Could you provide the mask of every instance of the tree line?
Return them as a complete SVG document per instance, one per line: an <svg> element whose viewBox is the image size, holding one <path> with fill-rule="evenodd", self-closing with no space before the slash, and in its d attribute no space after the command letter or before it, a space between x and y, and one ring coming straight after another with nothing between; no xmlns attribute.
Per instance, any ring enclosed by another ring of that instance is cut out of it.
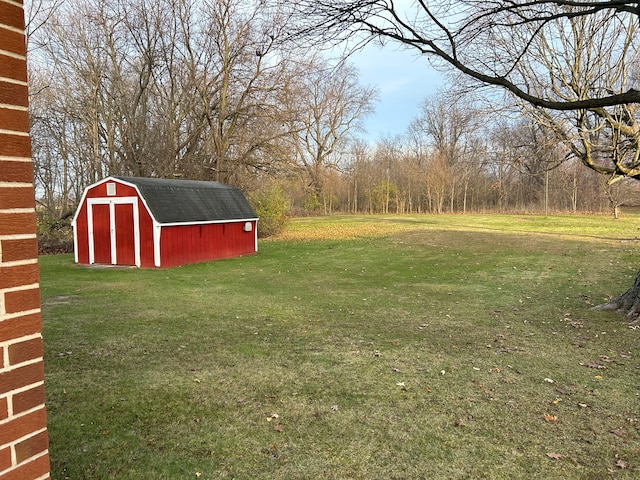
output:
<svg viewBox="0 0 640 480"><path fill-rule="evenodd" d="M366 142L361 122L376 109L377 89L361 84L357 70L346 60L332 57L316 46L292 2L231 0L33 0L28 9L31 127L38 202L50 218L60 218L72 212L84 188L110 174L212 180L237 185L250 195L276 191L284 192L294 214L349 212L375 213L508 211L601 211L636 202L636 188L627 181L609 182L592 170L612 176L624 165L637 149L635 111L629 106L561 115L473 88L451 76L458 89L444 89L435 97L426 99L404 135ZM577 69L588 62L576 54L597 52L584 46L589 38L606 51L622 53L632 48L631 26L624 37L594 28L601 23L574 22L573 30L561 31L560 42L531 42L524 29L509 41L528 43L537 54L531 62L517 64L520 77L535 76L544 62L552 62L560 52L573 68L573 80L563 74L540 83L539 89L581 89L577 77L591 78L591 88L616 88L618 92L633 72L618 63L605 74ZM336 2L295 2L309 20L324 9L336 8ZM351 5L387 4L383 2L347 2ZM474 39L487 34L487 30L477 27ZM591 162L592 171L581 166Z"/></svg>

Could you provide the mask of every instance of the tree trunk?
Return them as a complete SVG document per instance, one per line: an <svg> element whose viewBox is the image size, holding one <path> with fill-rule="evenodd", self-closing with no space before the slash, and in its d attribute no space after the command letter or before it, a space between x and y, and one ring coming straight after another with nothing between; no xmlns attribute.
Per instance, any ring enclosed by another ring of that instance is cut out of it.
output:
<svg viewBox="0 0 640 480"><path fill-rule="evenodd" d="M626 292L604 304L593 307L593 310L600 311L614 311L622 313L625 313L631 324L632 325L640 325L640 270L636 276L634 283Z"/></svg>

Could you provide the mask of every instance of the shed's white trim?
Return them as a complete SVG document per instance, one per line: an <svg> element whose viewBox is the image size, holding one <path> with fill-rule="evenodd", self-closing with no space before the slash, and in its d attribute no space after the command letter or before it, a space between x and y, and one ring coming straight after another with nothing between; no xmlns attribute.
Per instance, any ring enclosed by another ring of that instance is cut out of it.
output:
<svg viewBox="0 0 640 480"><path fill-rule="evenodd" d="M115 226L115 204L122 204L132 205L133 211L134 251L134 262L136 266L140 267L141 263L140 246L140 233L139 222L138 197L100 197L96 198L90 198L86 200L87 208L88 237L89 257L89 264L95 264L95 256L93 230L93 205L109 205L109 221L111 252L111 264L116 265L117 261L116 229Z"/></svg>
<svg viewBox="0 0 640 480"><path fill-rule="evenodd" d="M242 223L256 221L257 223L258 218L249 218L247 219L227 219L221 220L203 221L183 222L179 222L159 223L159 225L166 226L178 226L201 225L213 224L232 223Z"/></svg>
<svg viewBox="0 0 640 480"><path fill-rule="evenodd" d="M159 268L161 265L161 253L160 246L161 234L161 230L162 226L153 219L153 235L154 257L154 266Z"/></svg>
<svg viewBox="0 0 640 480"><path fill-rule="evenodd" d="M73 221L72 222L72 231L73 235L74 251L74 261L75 263L79 263L79 246L78 241L77 228Z"/></svg>
<svg viewBox="0 0 640 480"><path fill-rule="evenodd" d="M254 239L255 251L257 254L258 250L258 229L257 227L258 219L256 219L256 227L254 230Z"/></svg>

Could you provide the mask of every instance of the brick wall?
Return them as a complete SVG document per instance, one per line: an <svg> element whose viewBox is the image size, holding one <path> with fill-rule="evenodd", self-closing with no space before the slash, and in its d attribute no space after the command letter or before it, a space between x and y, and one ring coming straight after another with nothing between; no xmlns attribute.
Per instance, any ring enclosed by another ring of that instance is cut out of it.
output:
<svg viewBox="0 0 640 480"><path fill-rule="evenodd" d="M43 357L37 242L35 234L35 207L28 114L28 99L23 0L0 0L0 480L32 480L49 478L49 460L46 421Z"/></svg>

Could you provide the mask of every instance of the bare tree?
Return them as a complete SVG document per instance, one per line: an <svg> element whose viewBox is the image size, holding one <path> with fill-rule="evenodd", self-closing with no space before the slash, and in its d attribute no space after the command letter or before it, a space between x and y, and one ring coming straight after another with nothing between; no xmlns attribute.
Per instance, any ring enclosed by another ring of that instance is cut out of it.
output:
<svg viewBox="0 0 640 480"><path fill-rule="evenodd" d="M205 50L211 51L211 57L207 58L205 70L195 84L197 94L204 107L202 113L208 124L208 144L210 160L207 166L213 173L213 180L229 181L242 169L265 169L272 158L274 144L283 139L287 132L282 126L284 122L281 92L289 76L298 72L287 59L288 51L281 48L285 31L286 22L262 2L243 2L236 0L209 1L205 10L206 21ZM196 55L193 49L189 55Z"/></svg>
<svg viewBox="0 0 640 480"><path fill-rule="evenodd" d="M367 170L367 166L370 162L370 150L368 144L362 140L356 140L350 144L347 164L344 169L346 180L348 184L348 200L347 198L348 210L351 213L358 213L363 207L361 200L365 186L370 182L364 177Z"/></svg>
<svg viewBox="0 0 640 480"><path fill-rule="evenodd" d="M289 77L301 74L292 61L293 53L286 46L286 18L263 2L176 0L160 0L156 2L109 0L68 1L60 4L39 0L33 31L30 38L32 94L35 145L35 163L44 166L58 162L68 174L59 189L64 197L74 183L78 190L110 174L165 177L180 176L241 184L257 172L277 169L290 158L284 139L287 135L283 89ZM43 183L54 184L43 176Z"/></svg>
<svg viewBox="0 0 640 480"><path fill-rule="evenodd" d="M460 198L461 210L466 212L467 197L470 179L472 174L478 165L477 156L478 141L482 134L483 126L487 119L487 114L472 106L465 97L459 97L442 93L432 99L424 102L422 106L420 115L412 121L411 128L413 132L424 136L430 146L436 160L430 167L438 170L437 177L441 177L447 186L448 204L449 211L454 212L459 190L463 193ZM445 176L448 171L450 176Z"/></svg>
<svg viewBox="0 0 640 480"><path fill-rule="evenodd" d="M362 86L359 82L357 71L349 63L341 63L336 66L329 65L318 57L313 57L303 64L304 75L298 76L296 81L289 86L287 103L288 109L287 128L297 160L307 180L309 189L313 194L322 197L325 177L329 170L337 168L342 150L346 149L347 142L361 127L360 123L367 114L371 112L376 96L374 88Z"/></svg>
<svg viewBox="0 0 640 480"><path fill-rule="evenodd" d="M636 18L610 18L602 12L591 16L573 18L546 24L533 39L524 33L510 39L511 43L518 45L525 41L529 42L529 54L518 65L518 72L528 81L531 90L542 96L583 100L588 98L595 92L611 92L624 90L630 82L629 69L637 57L635 40ZM553 131L575 157L593 170L611 176L610 183L625 177L630 178L639 177L640 171L638 136L640 129L635 115L637 106L633 104L568 111L533 108L528 103L522 103L523 108L539 124ZM544 79L540 78L540 72L547 72Z"/></svg>

